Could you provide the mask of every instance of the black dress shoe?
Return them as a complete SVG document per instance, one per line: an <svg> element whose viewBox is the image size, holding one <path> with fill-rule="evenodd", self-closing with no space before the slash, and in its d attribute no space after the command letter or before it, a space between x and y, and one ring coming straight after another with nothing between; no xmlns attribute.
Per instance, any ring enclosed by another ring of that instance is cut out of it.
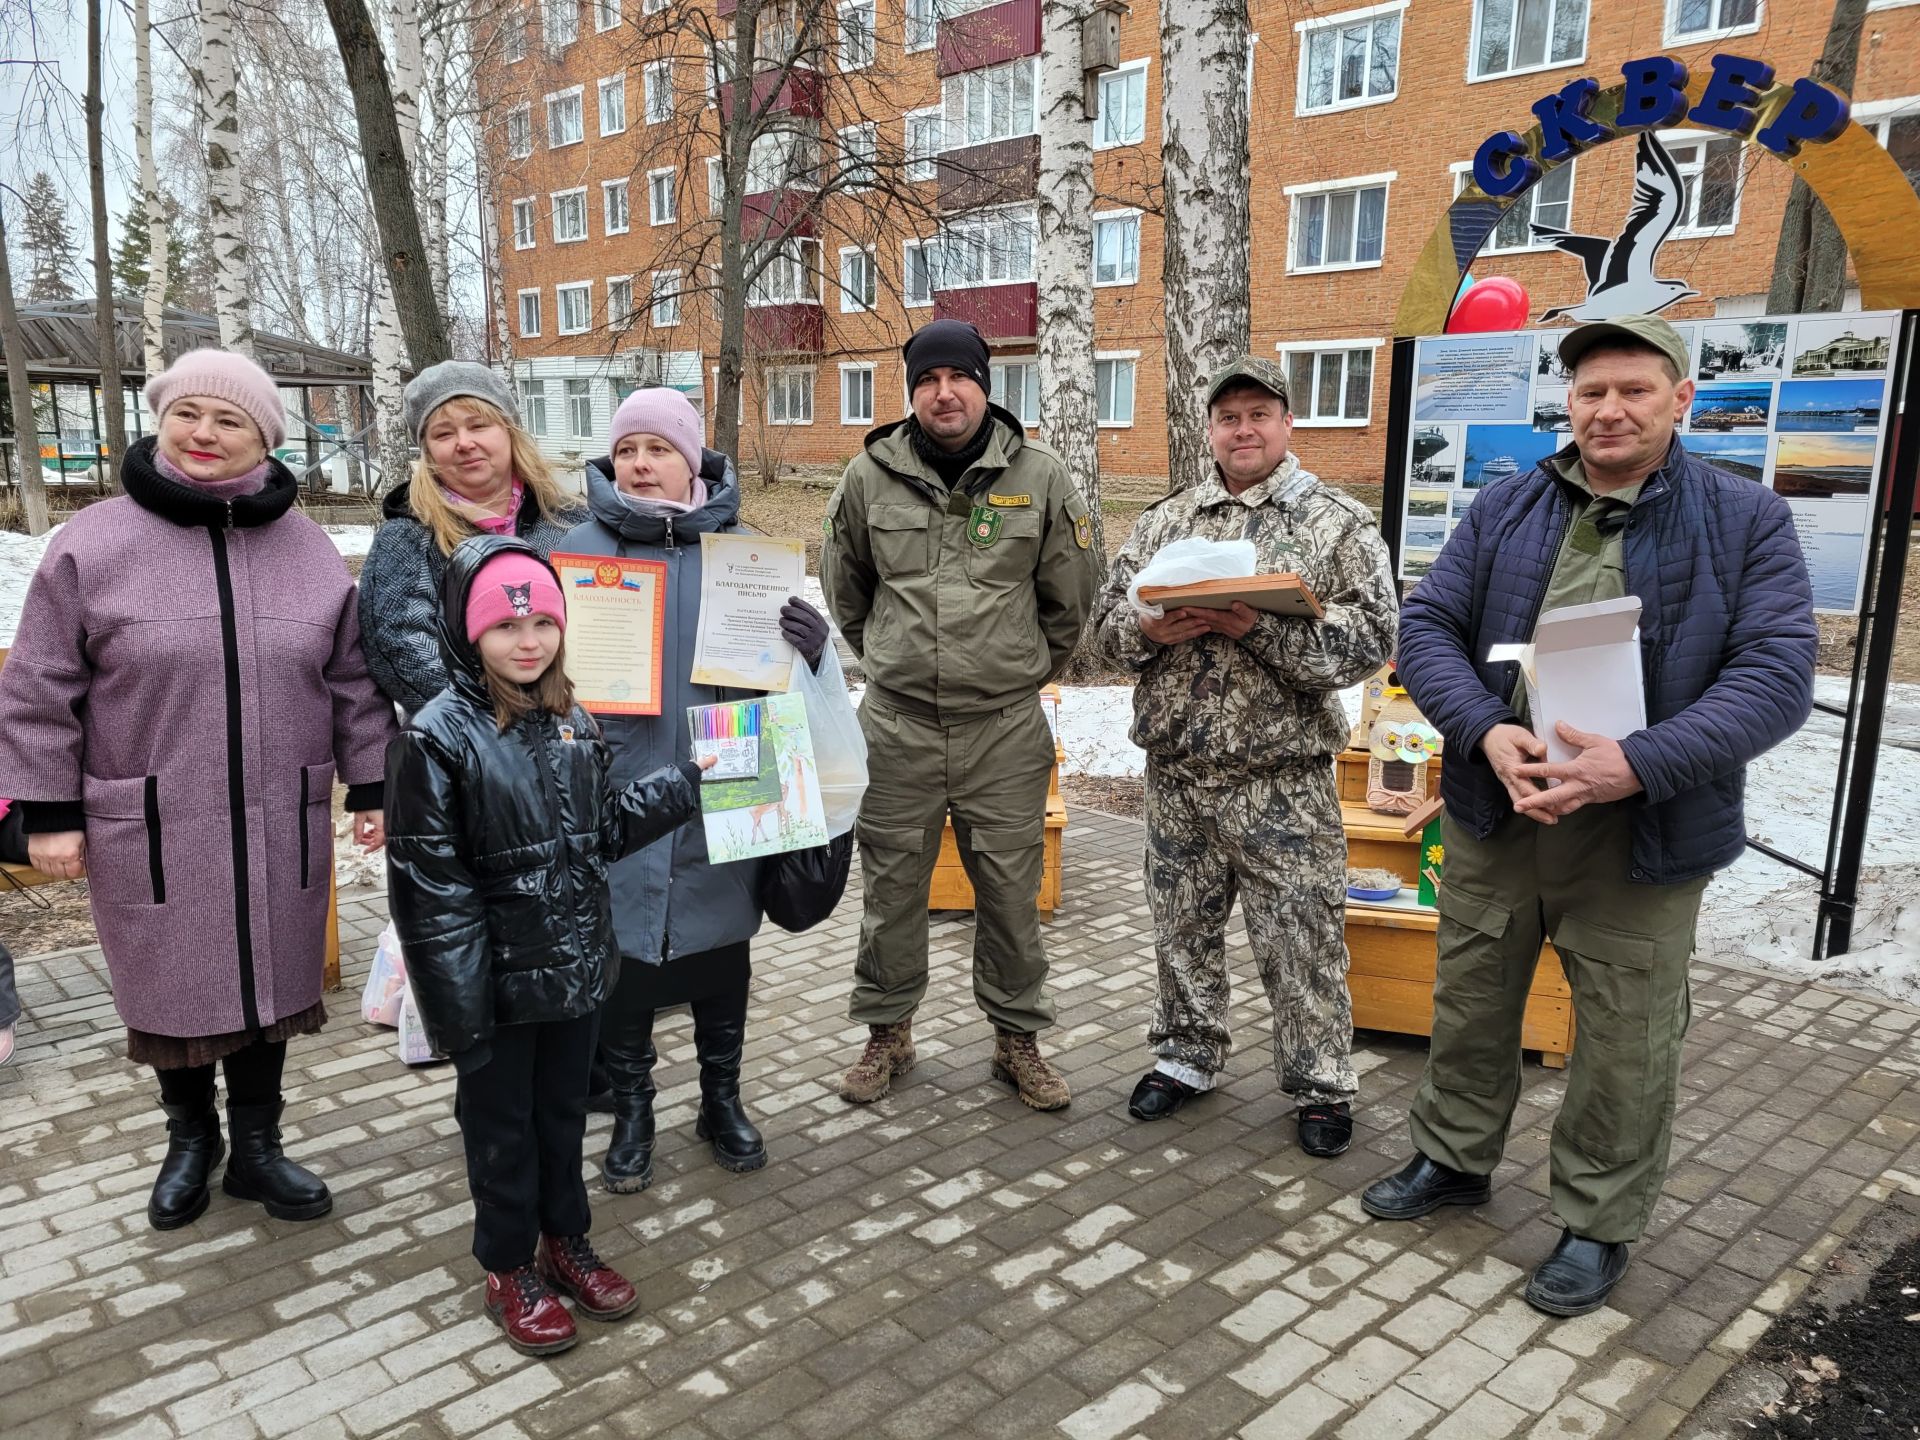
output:
<svg viewBox="0 0 1920 1440"><path fill-rule="evenodd" d="M1552 1316L1569 1317L1581 1315L1601 1307L1626 1270L1629 1257L1627 1243L1584 1239L1566 1229L1551 1255L1537 1268L1525 1292L1525 1299L1535 1308Z"/></svg>
<svg viewBox="0 0 1920 1440"><path fill-rule="evenodd" d="M1324 1158L1336 1156L1345 1152L1351 1144L1353 1129L1349 1103L1342 1102L1331 1105L1307 1105L1299 1107L1296 1112L1299 1140L1302 1150L1311 1155Z"/></svg>
<svg viewBox="0 0 1920 1440"><path fill-rule="evenodd" d="M1445 1205L1475 1206L1486 1203L1490 1197L1490 1177L1471 1175L1437 1163L1418 1153L1401 1171L1366 1188L1361 1198L1362 1208L1370 1215L1387 1220L1409 1220L1423 1216Z"/></svg>
<svg viewBox="0 0 1920 1440"><path fill-rule="evenodd" d="M1156 1069L1147 1073L1135 1086L1128 1103L1128 1113L1134 1118L1148 1121L1166 1118L1176 1112L1186 1101L1202 1092Z"/></svg>

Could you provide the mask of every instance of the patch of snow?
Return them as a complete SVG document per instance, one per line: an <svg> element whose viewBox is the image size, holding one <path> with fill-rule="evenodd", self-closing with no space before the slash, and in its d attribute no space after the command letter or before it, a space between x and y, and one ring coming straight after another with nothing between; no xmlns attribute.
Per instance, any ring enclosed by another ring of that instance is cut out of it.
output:
<svg viewBox="0 0 1920 1440"><path fill-rule="evenodd" d="M0 529L0 648L10 647L13 642L29 584L49 542L59 526L47 535L38 538Z"/></svg>
<svg viewBox="0 0 1920 1440"><path fill-rule="evenodd" d="M367 555L377 526L371 525L324 525L323 528L343 558L363 557Z"/></svg>

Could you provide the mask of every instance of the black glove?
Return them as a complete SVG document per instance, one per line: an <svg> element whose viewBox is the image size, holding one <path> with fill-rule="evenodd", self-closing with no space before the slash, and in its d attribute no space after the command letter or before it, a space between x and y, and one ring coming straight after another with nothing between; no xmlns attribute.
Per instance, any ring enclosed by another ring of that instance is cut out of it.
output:
<svg viewBox="0 0 1920 1440"><path fill-rule="evenodd" d="M808 663L809 669L817 673L820 660L830 637L829 625L825 617L799 596L791 596L780 612L780 628L782 635Z"/></svg>

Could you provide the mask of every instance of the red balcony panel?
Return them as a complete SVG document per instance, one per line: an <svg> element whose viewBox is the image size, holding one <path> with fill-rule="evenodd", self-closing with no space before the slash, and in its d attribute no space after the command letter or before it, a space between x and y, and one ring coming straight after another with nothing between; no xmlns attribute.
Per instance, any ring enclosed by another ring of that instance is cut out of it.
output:
<svg viewBox="0 0 1920 1440"><path fill-rule="evenodd" d="M713 0L713 13L717 16L723 17L733 15L738 9L739 0Z"/></svg>
<svg viewBox="0 0 1920 1440"><path fill-rule="evenodd" d="M1030 340L1037 336L1037 284L1028 282L935 291L934 298L935 318L953 318L972 322L989 341Z"/></svg>
<svg viewBox="0 0 1920 1440"><path fill-rule="evenodd" d="M1005 0L998 4L940 21L936 33L936 71L942 78L1038 54L1041 48L1041 0Z"/></svg>
<svg viewBox="0 0 1920 1440"><path fill-rule="evenodd" d="M742 221L744 233L751 239L771 234L817 236L818 194L811 190L783 188L778 190L748 194L742 198Z"/></svg>
<svg viewBox="0 0 1920 1440"><path fill-rule="evenodd" d="M1039 137L1030 135L943 152L935 160L941 210L961 211L1034 199L1037 194Z"/></svg>
<svg viewBox="0 0 1920 1440"><path fill-rule="evenodd" d="M819 118L823 113L823 79L817 72L799 67L771 68L757 72L752 78L752 105L757 108L765 106L769 113L789 113L797 116ZM718 90L718 105L724 119L732 120L735 93L746 85L746 81L734 80L723 83Z"/></svg>
<svg viewBox="0 0 1920 1440"><path fill-rule="evenodd" d="M824 348L824 309L819 305L807 302L769 305L750 305L746 312L748 344L757 350L787 353L821 353Z"/></svg>

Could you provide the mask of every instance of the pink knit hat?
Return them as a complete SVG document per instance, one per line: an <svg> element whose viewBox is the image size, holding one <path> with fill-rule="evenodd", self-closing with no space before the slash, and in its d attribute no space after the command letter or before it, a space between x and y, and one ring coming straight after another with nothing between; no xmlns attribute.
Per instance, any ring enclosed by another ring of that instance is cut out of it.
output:
<svg viewBox="0 0 1920 1440"><path fill-rule="evenodd" d="M703 426L699 415L683 393L673 388L655 387L636 390L621 403L613 416L609 444L610 451L617 450L621 438L635 434L652 434L662 437L685 458L693 475L698 476L701 468L703 445Z"/></svg>
<svg viewBox="0 0 1920 1440"><path fill-rule="evenodd" d="M543 615L550 617L564 630L566 623L565 600L548 567L533 555L510 550L486 562L475 576L470 589L465 612L467 639L474 641L491 626L520 616Z"/></svg>
<svg viewBox="0 0 1920 1440"><path fill-rule="evenodd" d="M150 378L145 388L145 398L157 421L174 401L187 396L203 396L218 399L239 407L254 421L270 450L279 447L286 439L285 411L275 382L264 370L243 355L211 348L198 348L184 353L164 373Z"/></svg>

